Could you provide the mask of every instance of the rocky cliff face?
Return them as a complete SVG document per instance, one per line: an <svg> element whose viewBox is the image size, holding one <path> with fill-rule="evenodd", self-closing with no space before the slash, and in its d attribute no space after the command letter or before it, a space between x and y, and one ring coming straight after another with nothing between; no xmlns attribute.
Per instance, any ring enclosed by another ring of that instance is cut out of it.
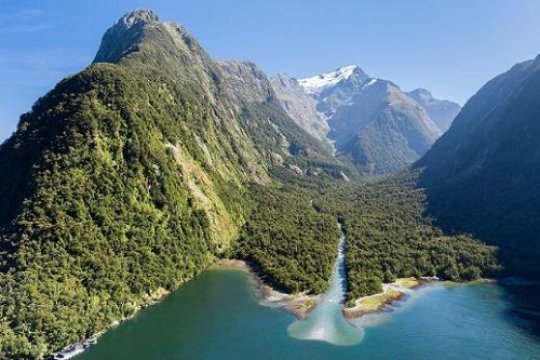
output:
<svg viewBox="0 0 540 360"><path fill-rule="evenodd" d="M256 65L250 62L228 61L223 61L219 63L225 80L232 92L244 128L257 149L271 159L272 163L291 169L296 173L327 174L335 173L333 167L339 167L338 162L333 158L330 147L327 143L316 138L291 119L279 100L268 78Z"/></svg>
<svg viewBox="0 0 540 360"><path fill-rule="evenodd" d="M254 102L263 103L270 100L273 95L269 81L265 74L253 62L229 61L220 61L218 64L223 72L233 93L238 99L245 100L249 102Z"/></svg>
<svg viewBox="0 0 540 360"><path fill-rule="evenodd" d="M291 78L285 74L279 74L271 79L272 86L279 100L290 117L300 126L313 136L322 141L328 141L327 135L330 130L324 115L317 111L317 101L305 91L296 79Z"/></svg>

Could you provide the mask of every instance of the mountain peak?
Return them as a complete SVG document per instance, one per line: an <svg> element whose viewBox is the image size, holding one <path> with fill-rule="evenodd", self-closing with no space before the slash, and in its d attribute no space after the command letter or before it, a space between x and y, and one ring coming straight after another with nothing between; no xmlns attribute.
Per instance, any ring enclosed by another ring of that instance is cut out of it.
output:
<svg viewBox="0 0 540 360"><path fill-rule="evenodd" d="M441 100L433 97L432 93L427 90L422 88L419 88L405 94L410 97L426 110L431 118L440 129L444 132L449 129L450 126L454 119L461 110L461 106L454 102L447 100Z"/></svg>
<svg viewBox="0 0 540 360"><path fill-rule="evenodd" d="M136 51L144 29L151 25L160 24L159 16L154 12L150 10L138 9L124 15L110 28L106 32L103 37L100 47L96 56L93 62L118 62L122 57L131 52Z"/></svg>
<svg viewBox="0 0 540 360"><path fill-rule="evenodd" d="M343 74L345 76L349 76L353 74L356 69L360 69L359 68L357 65L351 64L353 65L348 65L337 68L335 71L337 73Z"/></svg>
<svg viewBox="0 0 540 360"><path fill-rule="evenodd" d="M143 9L137 9L133 11L126 14L119 20L117 24L121 25L127 28L130 28L134 26L146 25L144 24L159 22L159 18L157 14L151 10Z"/></svg>
<svg viewBox="0 0 540 360"><path fill-rule="evenodd" d="M319 94L328 87L333 86L337 84L343 80L346 80L356 75L358 75L364 78L367 78L367 75L356 65L349 65L338 68L331 72L325 73L311 77L307 78L299 79L298 82L309 94Z"/></svg>

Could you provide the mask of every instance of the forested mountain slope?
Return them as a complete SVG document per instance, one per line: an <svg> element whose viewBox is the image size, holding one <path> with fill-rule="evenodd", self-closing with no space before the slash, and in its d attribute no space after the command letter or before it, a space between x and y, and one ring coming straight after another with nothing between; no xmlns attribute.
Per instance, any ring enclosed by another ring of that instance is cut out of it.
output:
<svg viewBox="0 0 540 360"><path fill-rule="evenodd" d="M450 230L473 232L485 241L499 245L506 269L514 274L539 276L540 272L537 265L540 258L540 191L538 185L540 181L540 81L540 58L515 65L512 69L490 81L469 100L455 120L450 129L414 167L424 169L419 184L426 188L431 213L438 219L440 224Z"/></svg>

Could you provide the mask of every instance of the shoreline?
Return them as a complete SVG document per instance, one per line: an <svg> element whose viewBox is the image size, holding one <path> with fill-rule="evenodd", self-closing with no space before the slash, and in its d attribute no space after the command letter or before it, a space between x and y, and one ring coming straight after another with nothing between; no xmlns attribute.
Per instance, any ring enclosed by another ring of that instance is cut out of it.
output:
<svg viewBox="0 0 540 360"><path fill-rule="evenodd" d="M321 295L309 295L305 292L294 294L283 293L276 290L264 282L262 278L248 263L243 260L235 259L220 259L209 268L226 267L238 269L245 271L255 281L256 285L255 290L257 295L261 301L261 305L273 308L280 308L292 314L299 319L303 319L313 310L320 300Z"/></svg>
<svg viewBox="0 0 540 360"><path fill-rule="evenodd" d="M428 283L439 281L438 278L429 279L417 279L412 277L410 278L400 278L391 283L382 283L383 290L382 292L370 295L364 296L354 300L354 306L350 307L344 306L342 311L344 316L347 320L357 319L365 315L381 312L386 308L390 307L398 301L404 301L410 293Z"/></svg>
<svg viewBox="0 0 540 360"><path fill-rule="evenodd" d="M135 306L133 312L128 316L124 317L119 320L114 321L105 328L89 337L75 343L72 343L63 348L58 351L45 355L43 359L56 359L62 355L61 359L69 359L81 354L93 345L95 345L101 336L120 325L122 323L132 319L134 317L142 310L146 308L157 304L166 296L171 292L162 287L160 287L153 292L145 297L143 301L140 305Z"/></svg>
<svg viewBox="0 0 540 360"><path fill-rule="evenodd" d="M352 307L348 307L344 304L342 310L343 315L347 321L359 319L366 315L379 313L399 302L404 301L417 290L427 285L437 283L473 284L496 283L497 279L481 278L476 280L459 282L445 281L435 276L433 277L422 277L418 279L412 277L408 278L399 278L391 283L383 283L383 292L358 298L354 301L355 305ZM283 293L276 290L264 282L262 278L249 264L242 260L236 259L220 259L213 264L210 268L217 268L221 267L239 269L246 272L256 282L255 291L260 300L261 305L284 310L290 313L300 320L306 318L309 313L314 309L319 302L322 294L314 295L307 295L306 293L292 294Z"/></svg>
<svg viewBox="0 0 540 360"><path fill-rule="evenodd" d="M171 292L161 287L147 296L141 304L134 307L134 311L129 315L113 322L93 335L78 342L72 343L57 351L44 355L44 359L56 359L59 355L63 356L62 359L69 359L79 355L93 345L96 344L100 337L124 322L129 320L136 316L140 311L157 304ZM236 259L217 259L200 272L221 266L240 269L248 273L257 283L256 289L258 296L272 304L276 300L271 296L289 301L291 306L290 308L284 307L280 305L275 305L272 307L282 307L299 318L305 317L309 311L313 309L316 304L316 302L309 308L303 309L296 309L292 306L300 301L295 302L291 299L294 295L280 293L264 283L262 279L245 261ZM197 276L179 285L178 288L197 277ZM308 301L312 299L311 298L303 300ZM318 299L318 296L313 297Z"/></svg>
<svg viewBox="0 0 540 360"><path fill-rule="evenodd" d="M296 294L289 294L280 292L274 289L263 281L260 275L255 272L251 266L243 260L233 259L223 259L215 262L214 267L221 267L239 269L245 271L256 283L255 291L261 300L261 305L276 308L280 308L292 314L298 319L304 319L316 307L322 295L308 295L304 293ZM406 278L402 279L398 279L393 283L387 284L383 284L383 292L355 299L355 307L347 307L343 305L342 311L346 320L350 320L357 319L365 315L379 312L392 305L392 304L405 298L407 294L420 287L428 282L439 281L434 279L417 280L413 278ZM366 302L370 303L366 307Z"/></svg>
<svg viewBox="0 0 540 360"><path fill-rule="evenodd" d="M412 278L399 278L391 283L383 283L383 291L379 293L361 297L355 300L355 307L343 307L343 314L347 320L354 320L370 314L376 314L382 312L400 302L405 301L416 291L431 284L441 283L444 284L471 284L469 285L492 283L497 283L497 279L485 278L481 278L476 280L455 282L457 281L452 281L442 280L436 276L432 277L421 277L420 279Z"/></svg>

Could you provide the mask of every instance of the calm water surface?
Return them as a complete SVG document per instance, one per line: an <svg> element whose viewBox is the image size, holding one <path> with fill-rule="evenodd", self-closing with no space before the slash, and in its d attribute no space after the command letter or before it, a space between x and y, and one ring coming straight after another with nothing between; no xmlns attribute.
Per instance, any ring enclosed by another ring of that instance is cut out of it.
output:
<svg viewBox="0 0 540 360"><path fill-rule="evenodd" d="M140 312L136 317L104 335L97 344L77 359L82 360L129 359L386 359L540 359L540 343L535 334L535 323L527 323L527 318L537 316L538 312L529 308L524 314L515 308L515 302L505 289L494 284L448 286L443 284L424 287L392 312L362 319L363 339L355 345L341 346L319 341L302 341L290 336L287 329L296 320L293 316L281 310L260 306L254 291L254 281L242 271L233 269L211 269L168 296L159 304Z"/></svg>

